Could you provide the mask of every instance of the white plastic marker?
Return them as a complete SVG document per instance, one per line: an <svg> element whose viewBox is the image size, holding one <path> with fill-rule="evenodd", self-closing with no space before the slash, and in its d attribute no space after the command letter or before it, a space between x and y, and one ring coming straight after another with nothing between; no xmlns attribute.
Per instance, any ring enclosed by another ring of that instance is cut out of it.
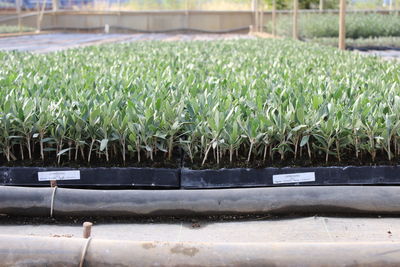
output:
<svg viewBox="0 0 400 267"><path fill-rule="evenodd" d="M315 173L313 172L306 172L304 173L297 173L287 174L273 175L273 184L291 183L308 182L314 182L315 180Z"/></svg>
<svg viewBox="0 0 400 267"><path fill-rule="evenodd" d="M80 180L80 171L78 170L75 170L71 171L56 171L42 172L38 172L38 180L41 181L63 180Z"/></svg>

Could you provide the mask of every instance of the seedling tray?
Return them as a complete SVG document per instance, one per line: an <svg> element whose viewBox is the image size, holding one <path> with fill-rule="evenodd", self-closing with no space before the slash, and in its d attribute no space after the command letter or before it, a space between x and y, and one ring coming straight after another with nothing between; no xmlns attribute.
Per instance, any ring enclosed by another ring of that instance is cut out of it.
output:
<svg viewBox="0 0 400 267"><path fill-rule="evenodd" d="M49 181L38 181L38 172L72 170L80 170L80 180L63 180L57 181L57 185L63 187L124 189L128 188L153 189L200 189L257 187L321 185L400 185L400 166L350 166L346 167L327 167L273 168L255 169L239 168L233 169L203 170L155 168L81 168L77 169L69 168L10 167L0 167L0 185L11 186L49 186ZM300 180L285 182L276 178L283 174L292 175ZM314 179L303 180L304 176Z"/></svg>
<svg viewBox="0 0 400 267"><path fill-rule="evenodd" d="M57 185L65 187L92 188L176 188L180 188L180 173L179 169L147 168L79 168L80 172L80 180L63 180L57 181ZM0 169L0 185L19 186L49 186L49 181L38 181L38 172L72 170L78 170L71 168L49 168L27 167L4 167Z"/></svg>
<svg viewBox="0 0 400 267"><path fill-rule="evenodd" d="M186 189L215 188L247 187L282 186L311 185L380 185L389 185L400 184L400 166L365 166L359 167L349 166L347 167L335 167L283 168L247 169L242 168L234 169L206 170L193 170L183 169L181 176L181 186ZM298 174L311 174L316 179L313 181L295 182L285 183L274 181L274 177L283 174L291 174L300 176L300 181L302 175Z"/></svg>

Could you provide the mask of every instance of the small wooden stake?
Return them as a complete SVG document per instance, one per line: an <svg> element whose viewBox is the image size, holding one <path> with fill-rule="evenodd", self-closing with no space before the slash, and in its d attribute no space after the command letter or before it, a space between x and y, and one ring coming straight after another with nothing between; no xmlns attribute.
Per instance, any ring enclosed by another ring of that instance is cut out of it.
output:
<svg viewBox="0 0 400 267"><path fill-rule="evenodd" d="M55 180L51 180L50 182L50 186L53 188L57 186L57 181Z"/></svg>
<svg viewBox="0 0 400 267"><path fill-rule="evenodd" d="M88 238L91 236L91 230L93 223L89 222L84 222L83 225L83 238L87 239Z"/></svg>

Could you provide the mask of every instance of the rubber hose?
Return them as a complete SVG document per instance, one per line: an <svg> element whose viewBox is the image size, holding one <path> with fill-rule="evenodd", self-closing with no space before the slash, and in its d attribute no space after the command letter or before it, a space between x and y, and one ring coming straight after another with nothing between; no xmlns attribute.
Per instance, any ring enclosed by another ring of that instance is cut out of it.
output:
<svg viewBox="0 0 400 267"><path fill-rule="evenodd" d="M346 213L391 214L400 214L400 186L311 186L307 187L297 186L292 187L198 190L92 190L59 188L54 196L54 216L98 216L173 215L205 215L228 214L273 213ZM33 188L0 186L0 214L20 215L49 216L50 211L53 188Z"/></svg>

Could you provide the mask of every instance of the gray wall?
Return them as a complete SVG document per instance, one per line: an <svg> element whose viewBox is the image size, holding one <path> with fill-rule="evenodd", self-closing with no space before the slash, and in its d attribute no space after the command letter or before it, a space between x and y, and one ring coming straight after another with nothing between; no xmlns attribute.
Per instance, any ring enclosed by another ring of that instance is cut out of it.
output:
<svg viewBox="0 0 400 267"><path fill-rule="evenodd" d="M254 24L254 14L250 11L170 11L128 12L124 11L120 12L115 11L111 12L59 11L55 12L51 11L46 11L44 15L41 28L44 30L50 30L55 29L60 30L64 29L73 30L103 30L106 23L113 29L146 32L158 32L180 30L190 30L210 32L243 31L248 31L250 25ZM31 12L22 14L22 25L36 28L37 14ZM0 13L0 24L17 25L17 18L15 13L6 12L8 13ZM264 12L264 23L267 23L271 18L271 12ZM291 15L290 11L279 11L278 15ZM332 12L336 13L338 11L323 11L327 13ZM316 11L301 11L305 13L314 12Z"/></svg>

